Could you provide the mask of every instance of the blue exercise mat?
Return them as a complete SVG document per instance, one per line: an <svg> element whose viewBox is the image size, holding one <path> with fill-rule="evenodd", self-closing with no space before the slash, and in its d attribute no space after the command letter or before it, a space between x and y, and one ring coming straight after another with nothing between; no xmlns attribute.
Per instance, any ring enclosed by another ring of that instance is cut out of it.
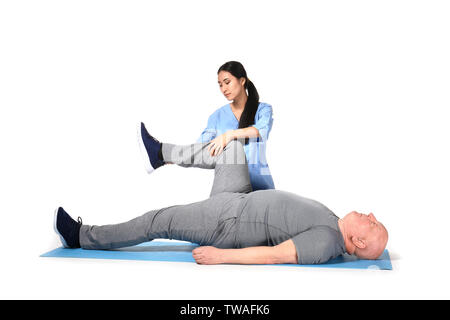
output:
<svg viewBox="0 0 450 320"><path fill-rule="evenodd" d="M107 250L68 249L61 247L41 255L41 257L81 258L102 259L133 260L156 261L187 262L195 262L191 252L199 245L188 242L158 241L146 242L135 246L117 249ZM385 250L381 256L376 260L362 260L347 254L338 257L324 264L310 265L286 264L278 264L273 266L307 267L334 268L363 269L392 270L392 266L389 255L388 250Z"/></svg>

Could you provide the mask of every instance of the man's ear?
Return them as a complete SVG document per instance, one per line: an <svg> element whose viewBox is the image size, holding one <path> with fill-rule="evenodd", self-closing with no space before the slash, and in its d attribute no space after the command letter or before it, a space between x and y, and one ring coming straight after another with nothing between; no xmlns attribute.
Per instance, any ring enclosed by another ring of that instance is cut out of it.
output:
<svg viewBox="0 0 450 320"><path fill-rule="evenodd" d="M366 246L365 240L363 239L357 238L359 237L352 236L351 239L352 243L358 248L360 249L364 249Z"/></svg>

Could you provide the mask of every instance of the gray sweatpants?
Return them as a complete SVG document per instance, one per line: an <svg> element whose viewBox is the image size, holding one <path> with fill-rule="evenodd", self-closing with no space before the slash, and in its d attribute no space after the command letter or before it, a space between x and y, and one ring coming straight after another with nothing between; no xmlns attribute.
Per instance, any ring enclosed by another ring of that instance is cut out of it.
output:
<svg viewBox="0 0 450 320"><path fill-rule="evenodd" d="M188 241L202 245L211 245L221 248L229 248L236 247L237 226L236 219L242 211L245 201L238 201L248 193L252 191L244 149L241 141L234 140L227 145L219 156L211 157L207 148L208 143L201 143L182 146L164 143L162 150L164 160L185 167L195 167L215 170L215 175L210 197L206 200L185 205L177 205L150 211L141 216L124 223L100 226L88 225L82 225L80 231L80 246L85 249L110 249L131 246L157 238L173 239Z"/></svg>

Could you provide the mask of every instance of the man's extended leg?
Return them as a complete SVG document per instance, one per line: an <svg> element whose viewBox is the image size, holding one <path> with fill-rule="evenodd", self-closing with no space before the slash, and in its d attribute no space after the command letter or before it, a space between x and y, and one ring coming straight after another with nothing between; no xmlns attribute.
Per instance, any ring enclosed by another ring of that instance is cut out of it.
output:
<svg viewBox="0 0 450 320"><path fill-rule="evenodd" d="M65 247L73 248L80 247L87 249L110 249L131 246L158 238L182 240L193 242L200 245L213 244L218 247L228 248L235 246L235 221L245 202L240 201L245 194L224 192L206 200L184 205L177 205L149 211L143 215L123 223L99 226L93 225L82 225L74 220L60 207L55 214L55 230L60 237Z"/></svg>

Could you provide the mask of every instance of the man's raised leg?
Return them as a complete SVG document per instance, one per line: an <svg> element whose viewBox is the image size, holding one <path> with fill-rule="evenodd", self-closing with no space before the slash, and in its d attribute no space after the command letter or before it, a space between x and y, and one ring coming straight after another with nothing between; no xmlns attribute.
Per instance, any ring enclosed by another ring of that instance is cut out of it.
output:
<svg viewBox="0 0 450 320"><path fill-rule="evenodd" d="M238 140L234 140L228 143L221 154L217 156L211 156L208 150L208 142L185 145L178 145L167 143L162 143L149 134L144 124L140 123L138 131L139 142L147 170L150 173L159 167L169 162L185 167L194 167L215 170L215 176L210 196L223 192L246 193L251 192L252 190L246 157L242 142Z"/></svg>
<svg viewBox="0 0 450 320"><path fill-rule="evenodd" d="M217 156L211 156L208 150L208 143L199 143L187 145L177 145L165 143L162 144L162 154L164 161L174 163L184 167L194 167L208 169L214 169L215 173L214 180L210 196L223 192L248 193L252 191L245 152L241 141L237 140L233 140L225 147L222 153Z"/></svg>

